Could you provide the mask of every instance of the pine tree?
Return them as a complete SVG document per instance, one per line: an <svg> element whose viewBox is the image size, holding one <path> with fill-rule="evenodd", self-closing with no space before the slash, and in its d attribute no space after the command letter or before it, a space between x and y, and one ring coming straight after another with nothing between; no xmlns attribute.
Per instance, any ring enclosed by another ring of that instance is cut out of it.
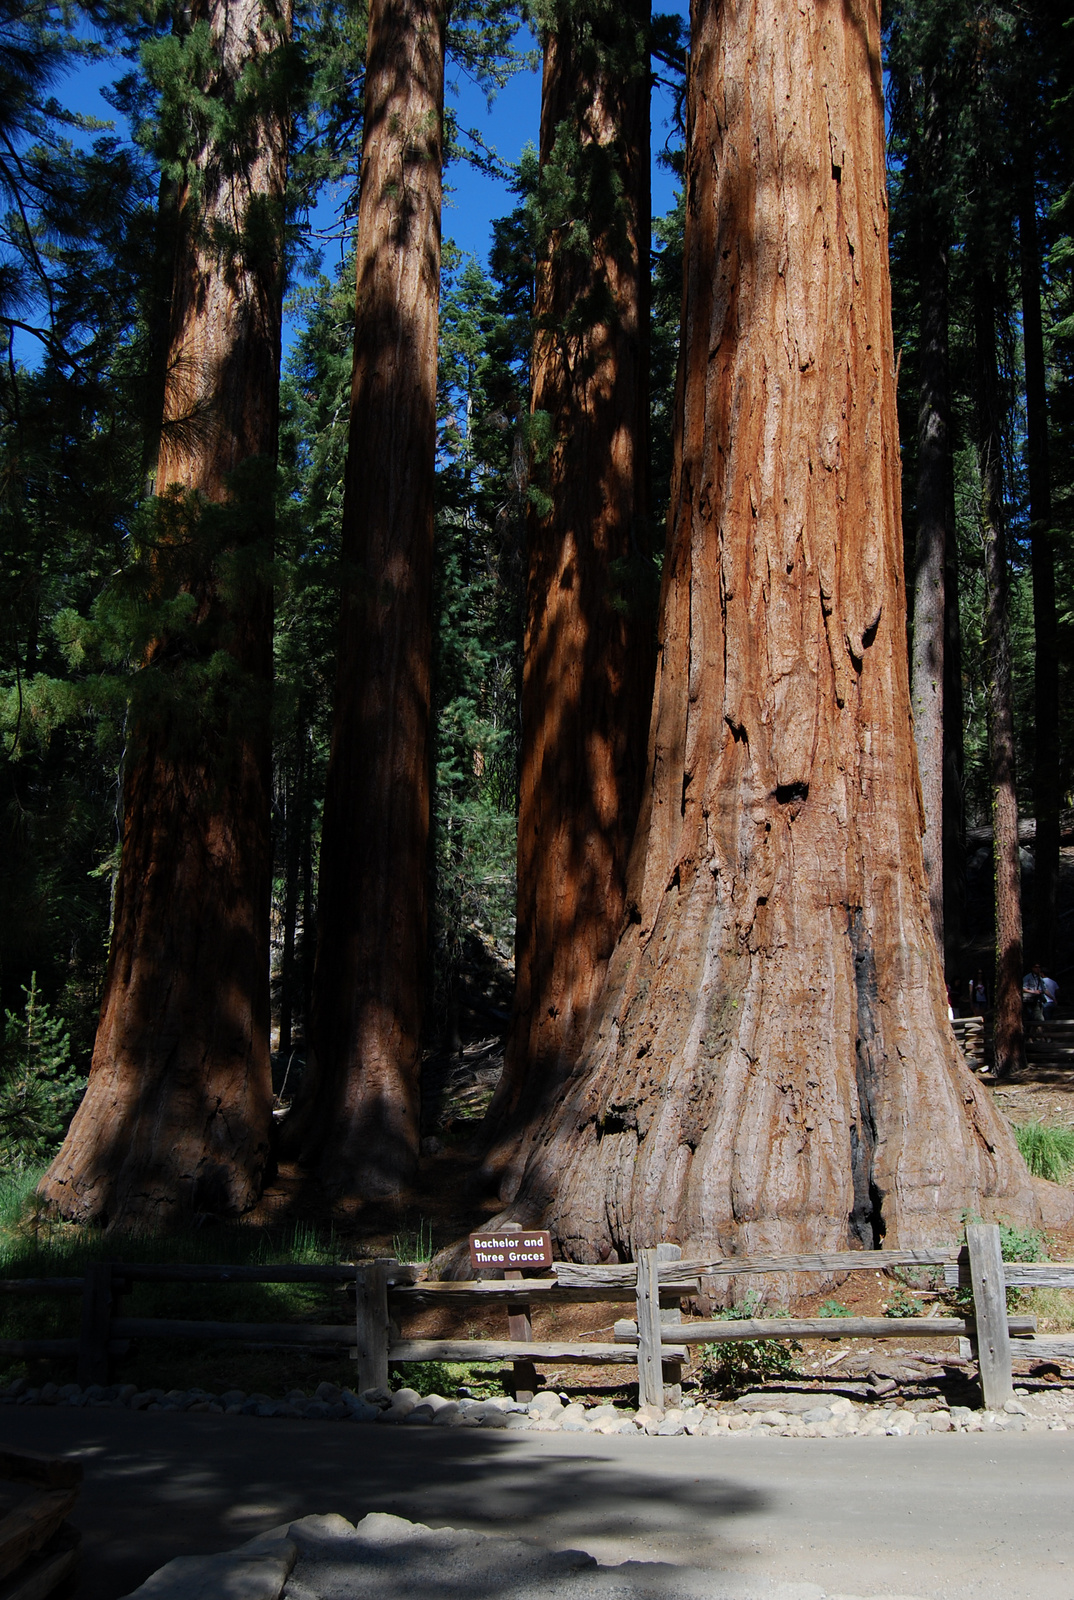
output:
<svg viewBox="0 0 1074 1600"><path fill-rule="evenodd" d="M156 497L143 519L140 577L160 623L145 644L129 715L123 789L123 835L108 972L87 1094L39 1192L64 1215L131 1227L189 1212L240 1212L258 1196L269 1155L270 1110L268 918L271 881L269 759L272 611L270 582L281 325L290 9L211 1L190 11L189 31L156 41L148 59L163 85L160 118L166 174L176 185L177 248L171 294L163 424L156 464Z"/></svg>

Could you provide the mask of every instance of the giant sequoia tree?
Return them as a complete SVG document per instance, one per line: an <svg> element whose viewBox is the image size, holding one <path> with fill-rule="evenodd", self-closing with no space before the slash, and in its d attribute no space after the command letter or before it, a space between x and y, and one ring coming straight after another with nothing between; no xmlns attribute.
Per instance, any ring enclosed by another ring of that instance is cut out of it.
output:
<svg viewBox="0 0 1074 1600"><path fill-rule="evenodd" d="M270 1123L268 924L270 887L269 714L272 633L271 552L281 326L283 197L286 163L286 44L290 29L290 0L208 0L191 8L187 39L168 41L167 61L183 84L182 147L172 151L178 198L164 413L156 473L157 495L129 581L146 585L133 610L158 622L144 649L129 716L123 790L123 839L107 978L87 1093L40 1192L65 1215L127 1224L161 1220L180 1211L243 1211L257 1198L268 1156Z"/></svg>
<svg viewBox="0 0 1074 1600"><path fill-rule="evenodd" d="M490 1120L501 1125L493 1166L506 1159L519 1129L542 1093L561 1081L578 1056L624 916L626 864L640 797L653 664L651 607L648 599L647 376L649 193L649 4L574 0L551 8L546 25L541 121L541 247L536 276L532 409L549 431L537 434L536 488L528 532L519 809L515 1012L504 1072Z"/></svg>
<svg viewBox="0 0 1074 1600"><path fill-rule="evenodd" d="M909 708L885 196L883 93L877 0L789 7L776 0L700 0L694 9L688 136L683 369L647 779L629 889L630 921L612 957L600 1013L571 1079L532 1136L514 1215L548 1220L567 1256L596 1259L670 1238L725 1249L813 1249L955 1238L966 1209L1039 1217L1039 1200L1005 1123L965 1068L949 1026L922 865L922 819Z"/></svg>
<svg viewBox="0 0 1074 1600"><path fill-rule="evenodd" d="M445 17L440 0L375 0L370 9L357 256L355 349L342 538L343 592L331 756L325 801L319 896L319 934L313 1005L314 1059L301 1132L319 1156L319 1176L329 1189L365 1198L395 1193L415 1169L418 1151L418 1074L426 931L433 523Z"/></svg>

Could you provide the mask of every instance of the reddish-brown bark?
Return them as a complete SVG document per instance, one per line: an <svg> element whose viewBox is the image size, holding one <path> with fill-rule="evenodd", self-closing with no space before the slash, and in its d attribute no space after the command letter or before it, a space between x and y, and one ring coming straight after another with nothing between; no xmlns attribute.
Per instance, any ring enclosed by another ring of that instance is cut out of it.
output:
<svg viewBox="0 0 1074 1600"><path fill-rule="evenodd" d="M877 0L787 7L776 0L702 0L694 7L688 138L684 366L646 793L631 871L632 920L613 953L598 1021L559 1101L533 1131L513 1217L546 1220L571 1258L627 1256L662 1239L726 1250L812 1249L956 1239L966 1210L1040 1218L1036 1193L1007 1126L965 1067L949 1026L921 859L921 814L910 716L899 523L899 470L888 274L880 30Z"/></svg>
<svg viewBox="0 0 1074 1600"><path fill-rule="evenodd" d="M269 741L272 615L268 570L272 535L272 469L276 451L282 291L282 211L286 164L286 110L266 104L247 129L242 152L207 145L190 160L197 179L180 192L164 418L157 464L157 492L182 491L187 498L156 558L162 594L173 581L195 597L193 622L182 636L159 638L145 664L163 687L158 701L132 704L125 766L123 836L110 959L87 1093L39 1192L63 1214L125 1226L157 1222L188 1211L242 1212L258 1197L269 1153L271 1093L269 1047L268 926L271 879ZM216 52L207 94L231 101L243 70L263 62L290 34L289 3L270 10L259 0L209 0L191 19L208 21ZM172 664L208 663L220 653L232 660L227 684L193 701L166 688Z"/></svg>
<svg viewBox="0 0 1074 1600"><path fill-rule="evenodd" d="M370 10L361 191L358 223L356 327L343 533L344 579L331 759L324 811L313 1027L314 1059L303 1117L307 1149L327 1189L358 1198L395 1194L414 1170L418 1149L418 1074L426 925L431 647L431 602L445 12L437 0L374 0Z"/></svg>
<svg viewBox="0 0 1074 1600"><path fill-rule="evenodd" d="M648 5L635 5L631 13L604 17L604 30L640 41L636 61L609 60L608 43L578 40L578 8L562 16L545 44L540 155L546 184L556 168L558 136L577 143L574 177L581 187L587 174L605 214L588 218L584 244L578 244L579 217L552 232L537 264L531 409L548 417L553 441L536 474L545 504L530 508L517 867L516 998L505 1069L488 1121L500 1131L489 1168L504 1164L537 1098L563 1080L578 1056L625 913L625 872L641 791L655 651L647 518L649 131Z"/></svg>

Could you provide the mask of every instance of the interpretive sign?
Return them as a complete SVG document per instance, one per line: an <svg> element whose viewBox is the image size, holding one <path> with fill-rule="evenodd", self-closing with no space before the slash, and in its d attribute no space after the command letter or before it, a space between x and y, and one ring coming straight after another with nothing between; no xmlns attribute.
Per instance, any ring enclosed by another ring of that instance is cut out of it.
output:
<svg viewBox="0 0 1074 1600"><path fill-rule="evenodd" d="M548 1231L534 1230L526 1232L494 1233L471 1233L470 1238L470 1261L475 1270L497 1268L512 1270L531 1268L550 1267L553 1263L551 1235Z"/></svg>

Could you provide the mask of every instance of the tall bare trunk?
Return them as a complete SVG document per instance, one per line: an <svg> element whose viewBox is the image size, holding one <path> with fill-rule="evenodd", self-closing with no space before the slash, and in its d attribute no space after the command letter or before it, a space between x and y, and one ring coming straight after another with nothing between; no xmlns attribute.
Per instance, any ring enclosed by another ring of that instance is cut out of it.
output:
<svg viewBox="0 0 1074 1600"><path fill-rule="evenodd" d="M1033 584L1035 748L1034 801L1036 816L1033 947L1037 958L1050 970L1056 958L1057 896L1060 855L1059 646L1056 598L1055 548L1053 539L1048 418L1041 303L1041 271L1032 150L1023 151L1019 207L1019 227L1030 512L1031 567Z"/></svg>
<svg viewBox="0 0 1074 1600"><path fill-rule="evenodd" d="M945 775L944 698L945 594L949 460L948 317L948 276L946 247L935 216L928 217L921 241L921 382L918 414L917 527L915 558L911 674L911 699L925 822L922 849L928 884L931 920L938 950L944 954L944 785Z"/></svg>
<svg viewBox="0 0 1074 1600"><path fill-rule="evenodd" d="M1008 572L1002 462L1002 439L996 352L997 331L994 281L987 266L981 266L974 277L974 302L978 449L985 584L985 637L989 672L988 721L991 768L995 899L996 971L994 1002L994 1045L996 1073L1002 1076L1024 1064L1022 1001L1023 958L1021 888L1015 737L1008 610Z"/></svg>
<svg viewBox="0 0 1074 1600"><path fill-rule="evenodd" d="M647 491L649 172L648 3L635 0L626 13L587 18L578 6L560 17L545 46L540 156L546 189L566 144L574 179L597 211L553 229L537 266L531 408L549 419L552 444L537 473L545 509L530 508L522 704L515 1009L504 1074L489 1119L501 1132L490 1166L505 1162L538 1097L563 1081L578 1056L625 913L626 865L641 793L655 650L650 574ZM636 58L627 64L609 48L626 37L636 41Z"/></svg>
<svg viewBox="0 0 1074 1600"><path fill-rule="evenodd" d="M964 699L962 677L962 643L959 598L959 562L952 454L947 450L946 492L948 537L945 548L944 733L943 817L943 858L945 971L952 976L958 974L962 956L966 850L965 803Z"/></svg>
<svg viewBox="0 0 1074 1600"><path fill-rule="evenodd" d="M877 2L786 7L777 0L698 0L694 7L688 138L684 366L648 773L629 891L636 910L613 955L600 1012L572 1078L532 1138L513 1216L548 1220L568 1257L597 1259L667 1239L724 1250L824 1248L956 1239L964 1212L1000 1203L1007 1214L1039 1218L1037 1196L1008 1128L966 1068L949 1026L921 859L922 820L911 729L899 525L899 467L888 273L880 26Z"/></svg>
<svg viewBox="0 0 1074 1600"><path fill-rule="evenodd" d="M313 1037L315 1055L306 1110L306 1135L325 1187L344 1196L367 1198L395 1195L415 1169L419 1137L418 1076L426 930L433 522L445 12L438 0L373 0L369 22L362 173L358 227L355 350L343 527L343 593L332 742L322 835Z"/></svg>
<svg viewBox="0 0 1074 1600"><path fill-rule="evenodd" d="M67 1215L126 1225L152 1223L186 1211L241 1212L257 1199L269 1154L270 1110L268 927L271 879L269 729L272 656L271 553L281 327L283 195L286 165L286 112L267 101L250 120L242 151L208 144L190 155L191 178L180 191L164 423L157 463L157 493L178 496L160 515L164 534L156 561L162 594L174 583L194 597L194 620L182 637L160 637L146 655L147 676L161 687L158 699L135 701L129 724L122 847L110 959L87 1093L61 1150L41 1183L41 1194ZM202 91L218 102L233 104L242 72L280 47L290 32L289 4L270 11L260 0L211 0L192 17L209 23L214 58ZM169 691L170 671L199 662L209 687Z"/></svg>

